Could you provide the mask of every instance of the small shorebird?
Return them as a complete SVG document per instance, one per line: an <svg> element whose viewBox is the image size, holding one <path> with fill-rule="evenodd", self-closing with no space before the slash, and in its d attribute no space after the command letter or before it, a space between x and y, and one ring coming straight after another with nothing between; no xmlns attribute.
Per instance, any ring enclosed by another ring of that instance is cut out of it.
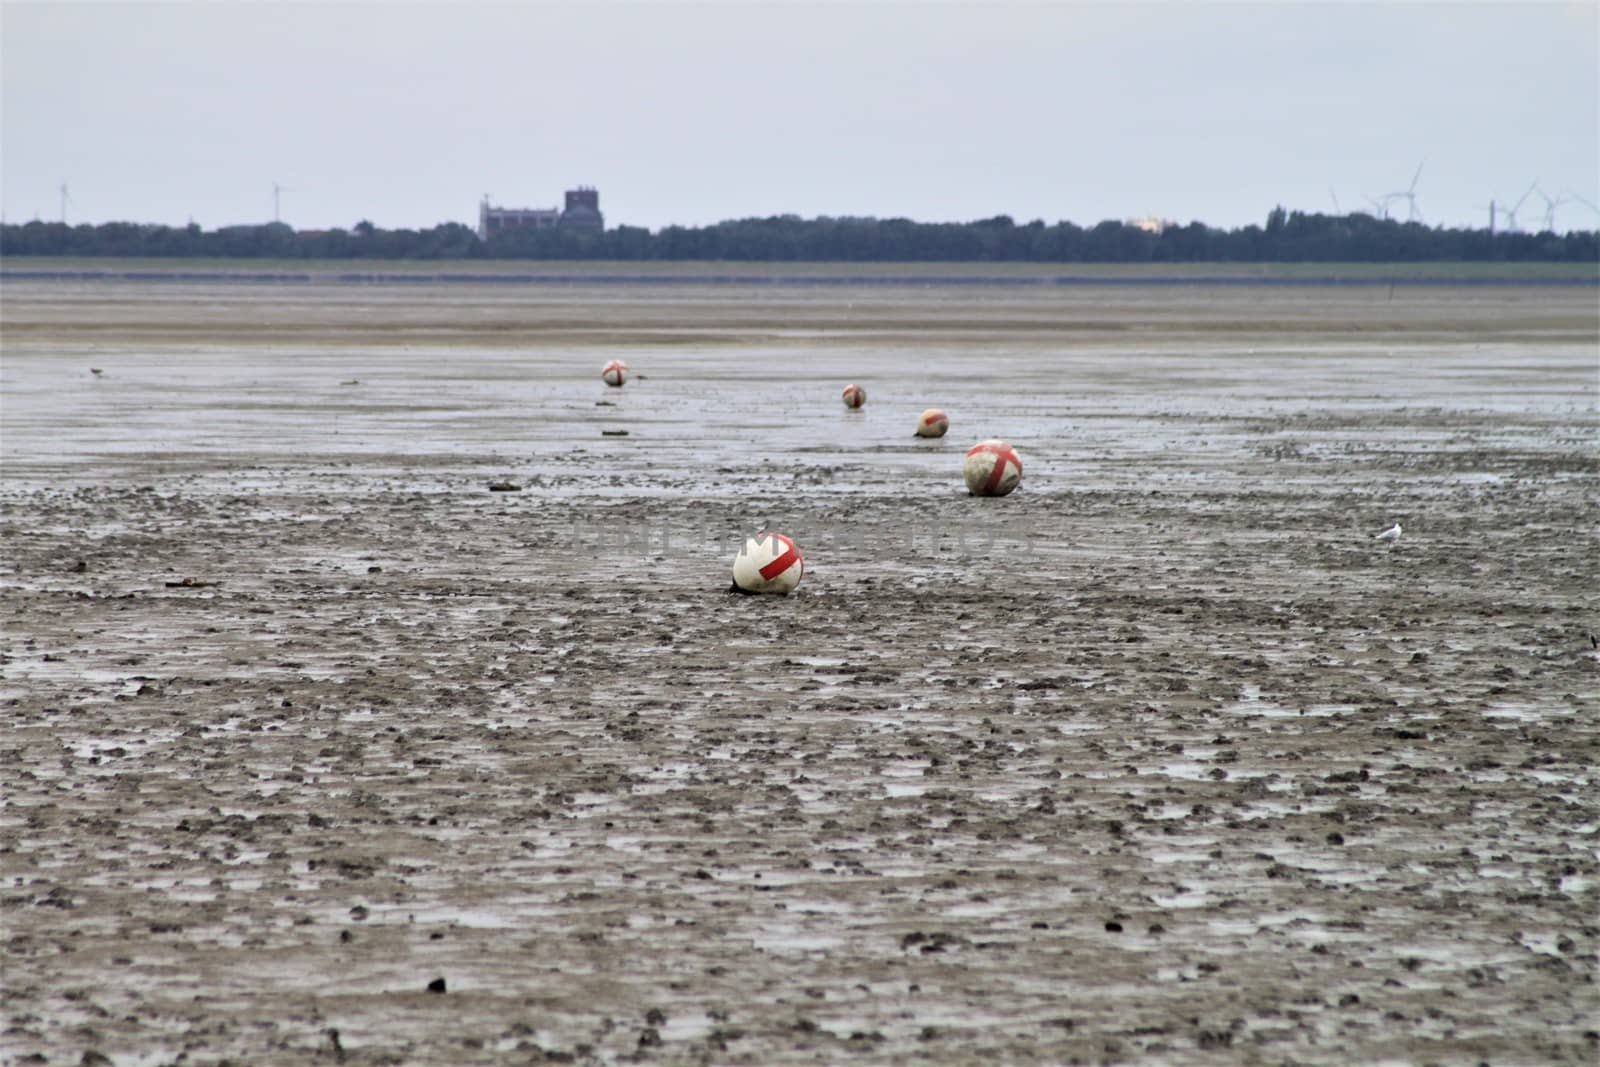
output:
<svg viewBox="0 0 1600 1067"><path fill-rule="evenodd" d="M1402 525L1398 522L1376 535L1376 539L1392 543L1398 541L1402 532Z"/></svg>

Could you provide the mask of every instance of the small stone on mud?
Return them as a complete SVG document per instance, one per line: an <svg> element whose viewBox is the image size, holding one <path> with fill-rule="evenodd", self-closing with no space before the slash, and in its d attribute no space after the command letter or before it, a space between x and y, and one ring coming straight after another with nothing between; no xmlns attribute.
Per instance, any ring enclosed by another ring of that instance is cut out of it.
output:
<svg viewBox="0 0 1600 1067"><path fill-rule="evenodd" d="M495 492L512 492L521 491L522 486L509 481L497 481L489 484L488 489Z"/></svg>

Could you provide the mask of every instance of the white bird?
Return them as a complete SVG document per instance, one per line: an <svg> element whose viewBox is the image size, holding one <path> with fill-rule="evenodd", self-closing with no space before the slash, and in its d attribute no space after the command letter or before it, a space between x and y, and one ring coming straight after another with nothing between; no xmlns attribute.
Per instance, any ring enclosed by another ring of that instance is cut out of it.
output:
<svg viewBox="0 0 1600 1067"><path fill-rule="evenodd" d="M1376 539L1392 543L1398 541L1402 532L1402 527L1400 523L1395 524L1376 535Z"/></svg>

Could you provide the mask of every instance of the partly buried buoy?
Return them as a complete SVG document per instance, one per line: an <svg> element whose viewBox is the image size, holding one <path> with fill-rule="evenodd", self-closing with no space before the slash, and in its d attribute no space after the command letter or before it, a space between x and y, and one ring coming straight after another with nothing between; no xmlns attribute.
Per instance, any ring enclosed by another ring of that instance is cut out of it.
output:
<svg viewBox="0 0 1600 1067"><path fill-rule="evenodd" d="M630 369L627 363L621 360L611 360L603 366L602 377L606 384L613 387L622 387L630 378Z"/></svg>
<svg viewBox="0 0 1600 1067"><path fill-rule="evenodd" d="M916 428L916 435L920 437L933 438L944 436L948 428L948 417L942 409L936 408L929 408L919 416Z"/></svg>
<svg viewBox="0 0 1600 1067"><path fill-rule="evenodd" d="M967 453L963 470L966 486L972 494L983 496L1004 496L1013 491L1020 482L1022 470L1021 460L1013 448L1004 440L990 439L973 446Z"/></svg>
<svg viewBox="0 0 1600 1067"><path fill-rule="evenodd" d="M866 392L859 384L851 383L842 390L841 397L845 407L852 409L858 409L863 406L866 399Z"/></svg>
<svg viewBox="0 0 1600 1067"><path fill-rule="evenodd" d="M799 583L804 571L804 560L798 548L790 538L784 535L770 532L762 532L746 540L733 563L733 590L749 594L770 593L784 595L794 590Z"/></svg>

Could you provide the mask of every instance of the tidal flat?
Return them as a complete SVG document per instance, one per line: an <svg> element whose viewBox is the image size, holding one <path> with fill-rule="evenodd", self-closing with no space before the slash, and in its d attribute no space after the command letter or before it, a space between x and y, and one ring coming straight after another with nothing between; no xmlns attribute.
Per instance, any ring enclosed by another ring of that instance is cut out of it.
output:
<svg viewBox="0 0 1600 1067"><path fill-rule="evenodd" d="M1599 313L1591 286L748 284L479 284L19 279L0 297L0 1064L698 1064L1587 1064L1600 1051L1600 708ZM758 529L789 533L806 555L806 578L790 598L728 595L733 552ZM1020 489L999 500L966 495L964 451L990 436L1009 440L1025 464ZM914 438L916 414L936 405L951 417L946 438ZM613 357L635 372L620 390L599 379ZM869 395L858 412L839 403L849 381Z"/></svg>

